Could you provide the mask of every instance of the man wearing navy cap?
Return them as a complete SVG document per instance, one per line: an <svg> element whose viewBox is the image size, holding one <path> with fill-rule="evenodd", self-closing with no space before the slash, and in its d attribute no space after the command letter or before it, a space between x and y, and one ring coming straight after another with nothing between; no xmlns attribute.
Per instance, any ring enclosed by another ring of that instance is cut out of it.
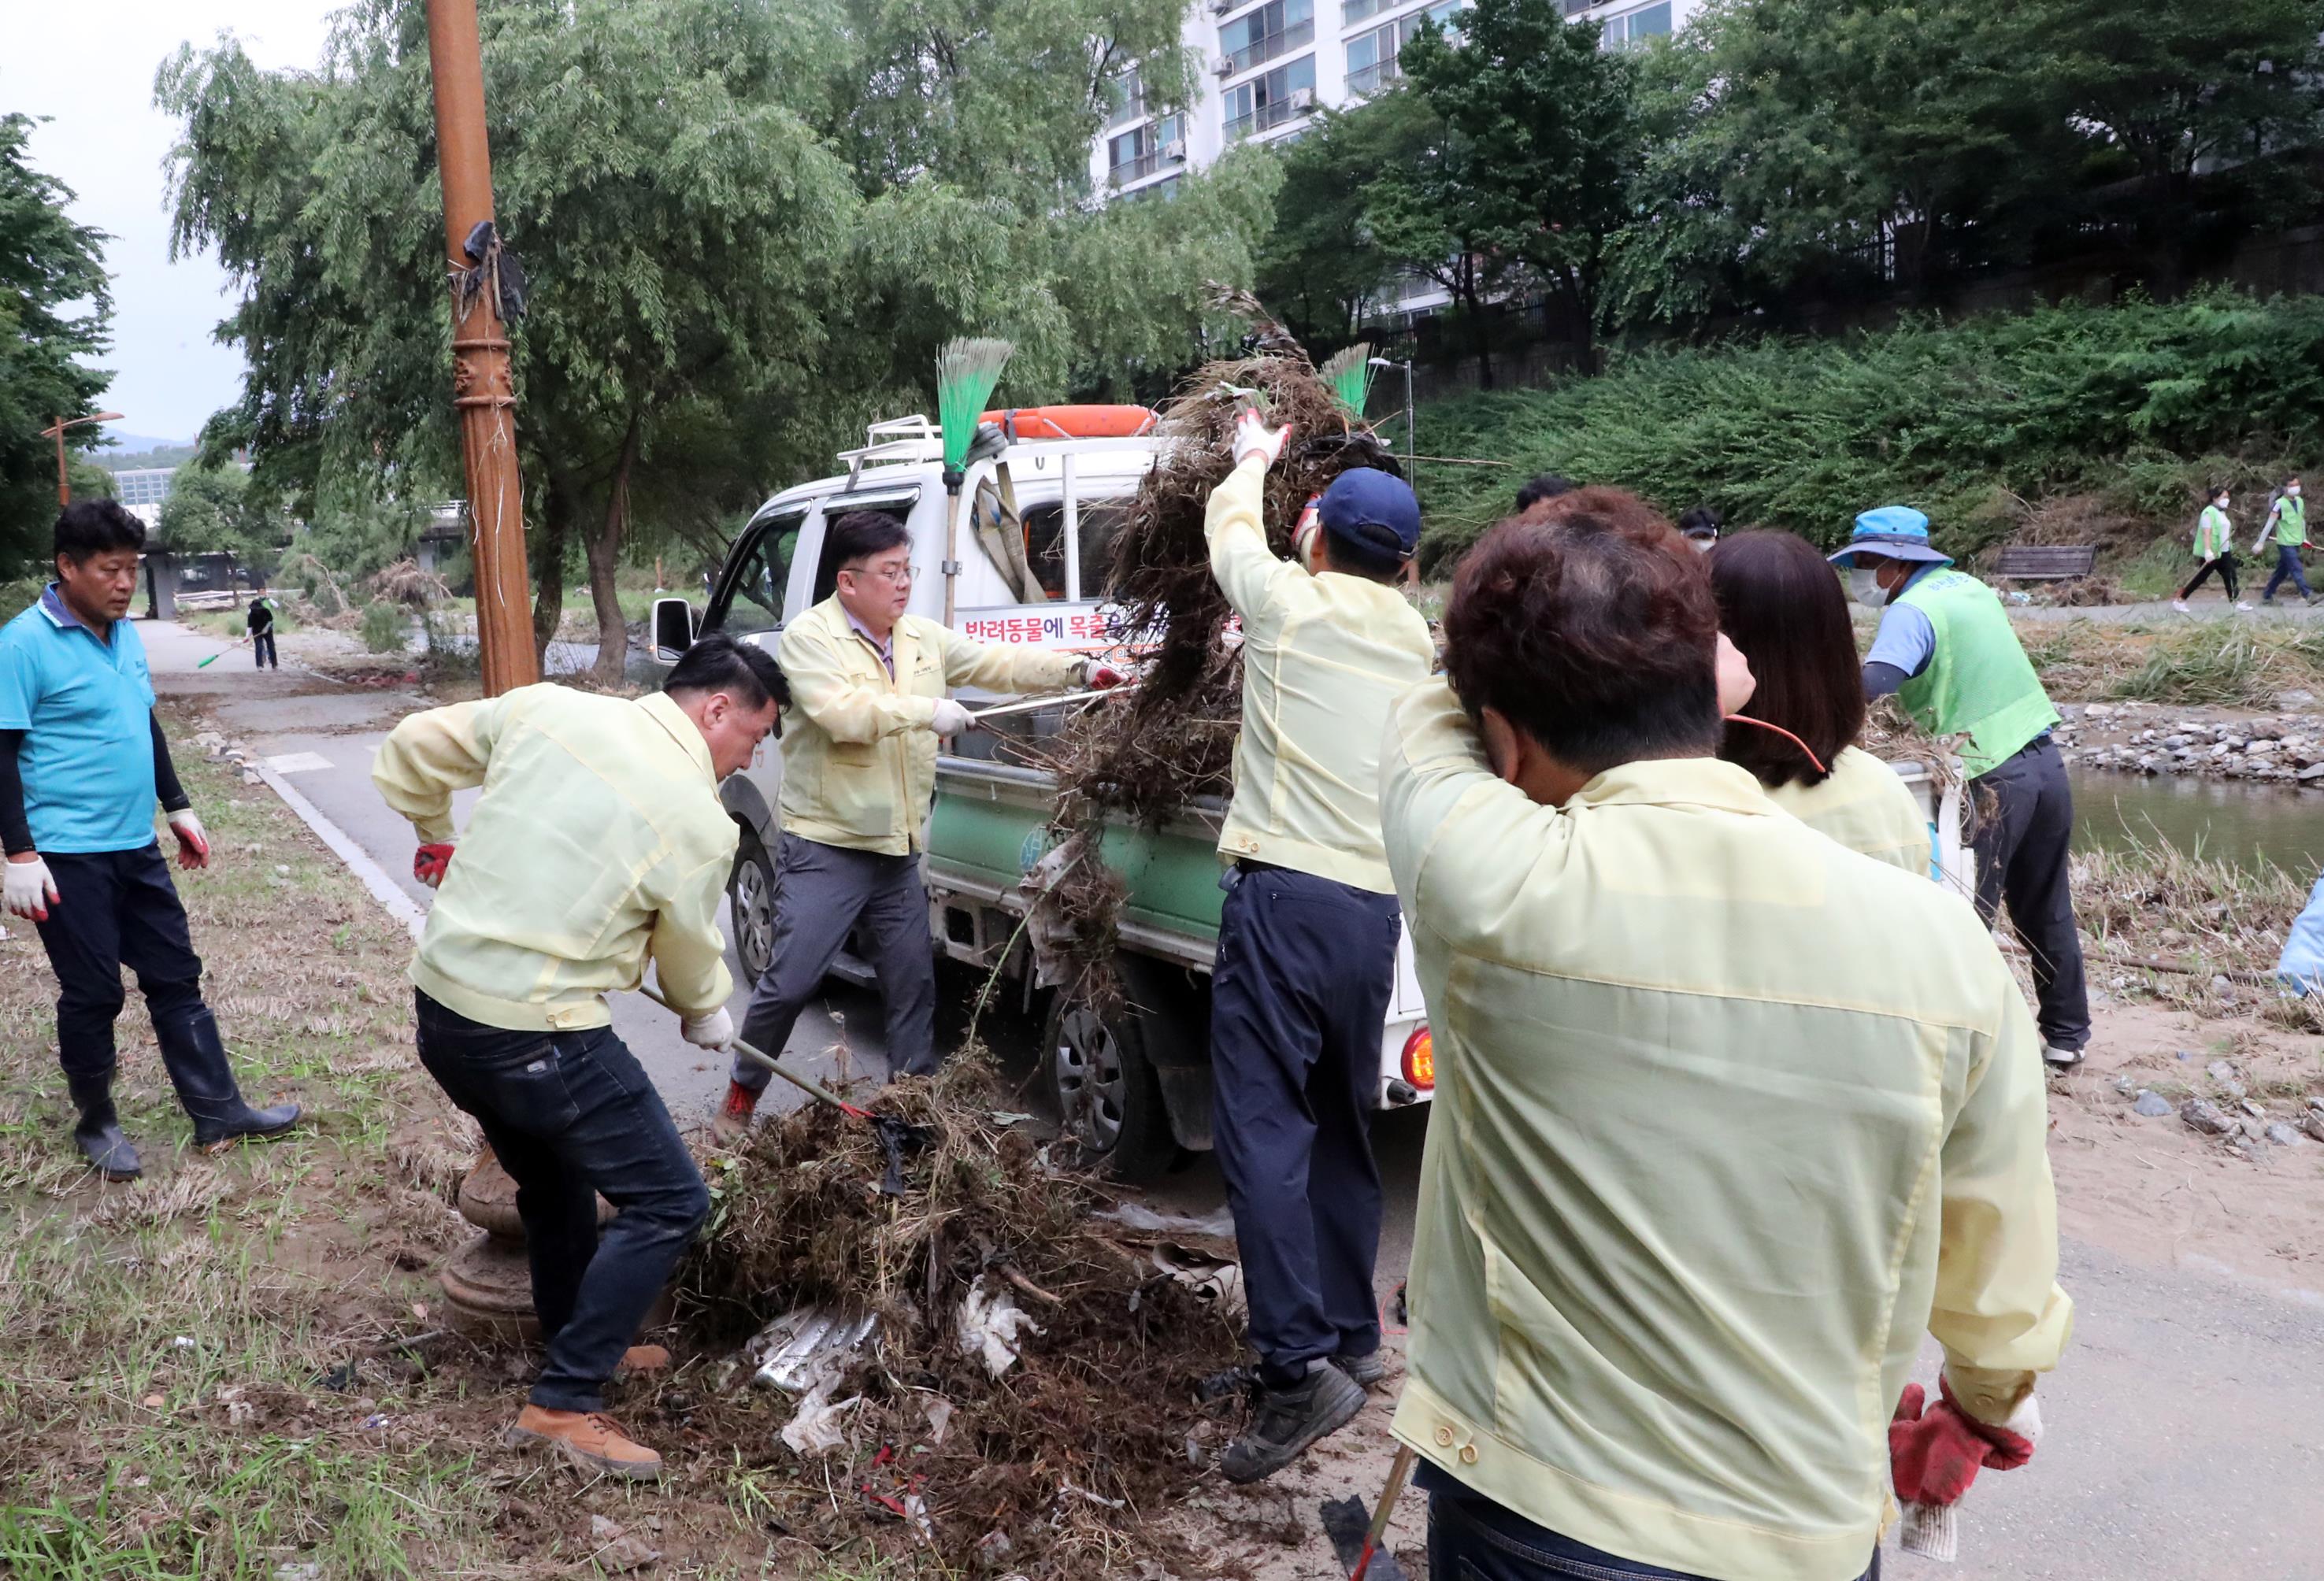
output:
<svg viewBox="0 0 2324 1581"><path fill-rule="evenodd" d="M2090 1032L2084 966L2067 872L2073 817L2070 787L2050 731L2060 720L1992 588L1959 570L1930 543L1926 515L1906 506L1887 506L1859 514L1848 546L1830 557L1849 569L1858 602L1884 611L1863 669L1868 697L1895 694L1918 726L1937 738L1967 737L1959 749L1973 790L1987 794L1972 797L1978 908L1989 927L2006 898L2013 926L2031 954L2045 1062L2061 1070L2080 1063Z"/></svg>
<svg viewBox="0 0 2324 1581"><path fill-rule="evenodd" d="M1235 791L1219 843L1227 892L1213 979L1213 1137L1236 1225L1261 1391L1250 1429L1225 1451L1228 1478L1244 1484L1269 1475L1361 1410L1364 1385L1381 1376L1380 1336L1373 1275L1383 1198L1368 1137L1401 924L1377 804L1380 748L1392 700L1428 676L1434 651L1426 623L1394 586L1417 549L1421 521L1412 490L1388 473L1360 468L1339 475L1301 524L1293 564L1268 550L1261 512L1266 474L1289 435L1245 412L1236 432L1234 470L1208 501L1205 529L1213 574L1242 623L1243 715L1234 758Z"/></svg>

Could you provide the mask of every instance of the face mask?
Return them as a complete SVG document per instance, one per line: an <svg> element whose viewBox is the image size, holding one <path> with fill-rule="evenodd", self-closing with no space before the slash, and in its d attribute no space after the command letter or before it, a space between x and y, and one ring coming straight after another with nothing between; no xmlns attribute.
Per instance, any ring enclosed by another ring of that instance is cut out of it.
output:
<svg viewBox="0 0 2324 1581"><path fill-rule="evenodd" d="M1714 535L1688 535L1686 540L1697 553L1708 553L1714 547L1718 540Z"/></svg>
<svg viewBox="0 0 2324 1581"><path fill-rule="evenodd" d="M1857 602L1868 608L1881 609L1887 604L1889 593L1878 584L1877 571L1868 568L1851 568L1849 574L1849 592Z"/></svg>
<svg viewBox="0 0 2324 1581"><path fill-rule="evenodd" d="M2295 483L2287 486L2284 492L2287 496L2296 498L2301 494L2301 486Z"/></svg>

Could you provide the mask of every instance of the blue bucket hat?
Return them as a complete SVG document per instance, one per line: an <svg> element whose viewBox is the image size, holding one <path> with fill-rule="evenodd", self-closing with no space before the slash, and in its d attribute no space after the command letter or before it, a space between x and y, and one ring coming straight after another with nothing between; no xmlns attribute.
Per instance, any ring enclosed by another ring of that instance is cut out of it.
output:
<svg viewBox="0 0 2324 1581"><path fill-rule="evenodd" d="M1318 520L1323 530L1375 556L1402 560L1416 553L1421 534L1421 521L1416 496L1406 482L1377 468L1354 468L1342 473L1327 488L1317 505Z"/></svg>
<svg viewBox="0 0 2324 1581"><path fill-rule="evenodd" d="M1848 546L1826 556L1830 562L1853 566L1859 551L1898 561L1951 564L1952 557L1935 550L1929 541L1929 521L1924 513L1907 506L1891 505L1867 510L1857 516Z"/></svg>

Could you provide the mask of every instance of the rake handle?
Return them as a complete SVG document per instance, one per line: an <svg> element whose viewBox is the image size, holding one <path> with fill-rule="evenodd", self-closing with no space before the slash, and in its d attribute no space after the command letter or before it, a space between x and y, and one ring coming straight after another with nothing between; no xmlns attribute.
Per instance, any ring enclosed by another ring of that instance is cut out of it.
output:
<svg viewBox="0 0 2324 1581"><path fill-rule="evenodd" d="M796 1071L738 1037L732 1046L744 1056L816 1098L831 1104L854 1117L870 1121L870 1112L847 1101L824 1085ZM641 982L637 990L650 1000L675 1014L682 1014L655 988Z"/></svg>
<svg viewBox="0 0 2324 1581"><path fill-rule="evenodd" d="M1351 1581L1364 1581L1371 1561L1384 1539L1394 1509L1404 1489L1415 1458L1415 1450L1408 1445L1399 1445L1362 1549L1351 1574Z"/></svg>

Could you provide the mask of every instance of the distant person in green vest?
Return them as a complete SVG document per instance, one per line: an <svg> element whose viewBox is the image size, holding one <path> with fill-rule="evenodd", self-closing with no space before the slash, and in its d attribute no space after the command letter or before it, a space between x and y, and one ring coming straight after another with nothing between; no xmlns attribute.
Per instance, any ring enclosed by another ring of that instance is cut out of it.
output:
<svg viewBox="0 0 2324 1581"><path fill-rule="evenodd" d="M2275 547L2276 565L2259 601L2263 606L2272 604L2278 588L2287 578L2292 582L2304 600L2312 606L2318 598L2306 581L2300 551L2307 543L2301 484L2297 473L2287 477L2273 500L2252 551L2255 557L2262 554L2263 546L2272 538Z"/></svg>
<svg viewBox="0 0 2324 1581"><path fill-rule="evenodd" d="M2074 811L2069 782L2050 731L2060 720L1992 588L1958 569L1930 543L1926 515L1907 506L1886 506L1858 515L1848 547L1829 557L1848 568L1857 601L1884 612L1862 670L1868 699L1895 694L1919 728L1940 739L1967 737L1958 747L1973 791L1971 807L1985 809L1973 832L1977 908L1989 928L2006 899L2013 928L2031 954L2044 1061L2061 1071L2079 1064L2091 1033L2084 968L2067 871Z"/></svg>
<svg viewBox="0 0 2324 1581"><path fill-rule="evenodd" d="M2232 527L2227 513L2230 492L2224 484L2213 489L2196 525L2192 549L2200 567L2173 601L2174 611L2188 612L2190 595L2214 573L2218 574L2227 596L2237 610L2249 611L2253 606L2239 599L2237 565L2234 552Z"/></svg>

